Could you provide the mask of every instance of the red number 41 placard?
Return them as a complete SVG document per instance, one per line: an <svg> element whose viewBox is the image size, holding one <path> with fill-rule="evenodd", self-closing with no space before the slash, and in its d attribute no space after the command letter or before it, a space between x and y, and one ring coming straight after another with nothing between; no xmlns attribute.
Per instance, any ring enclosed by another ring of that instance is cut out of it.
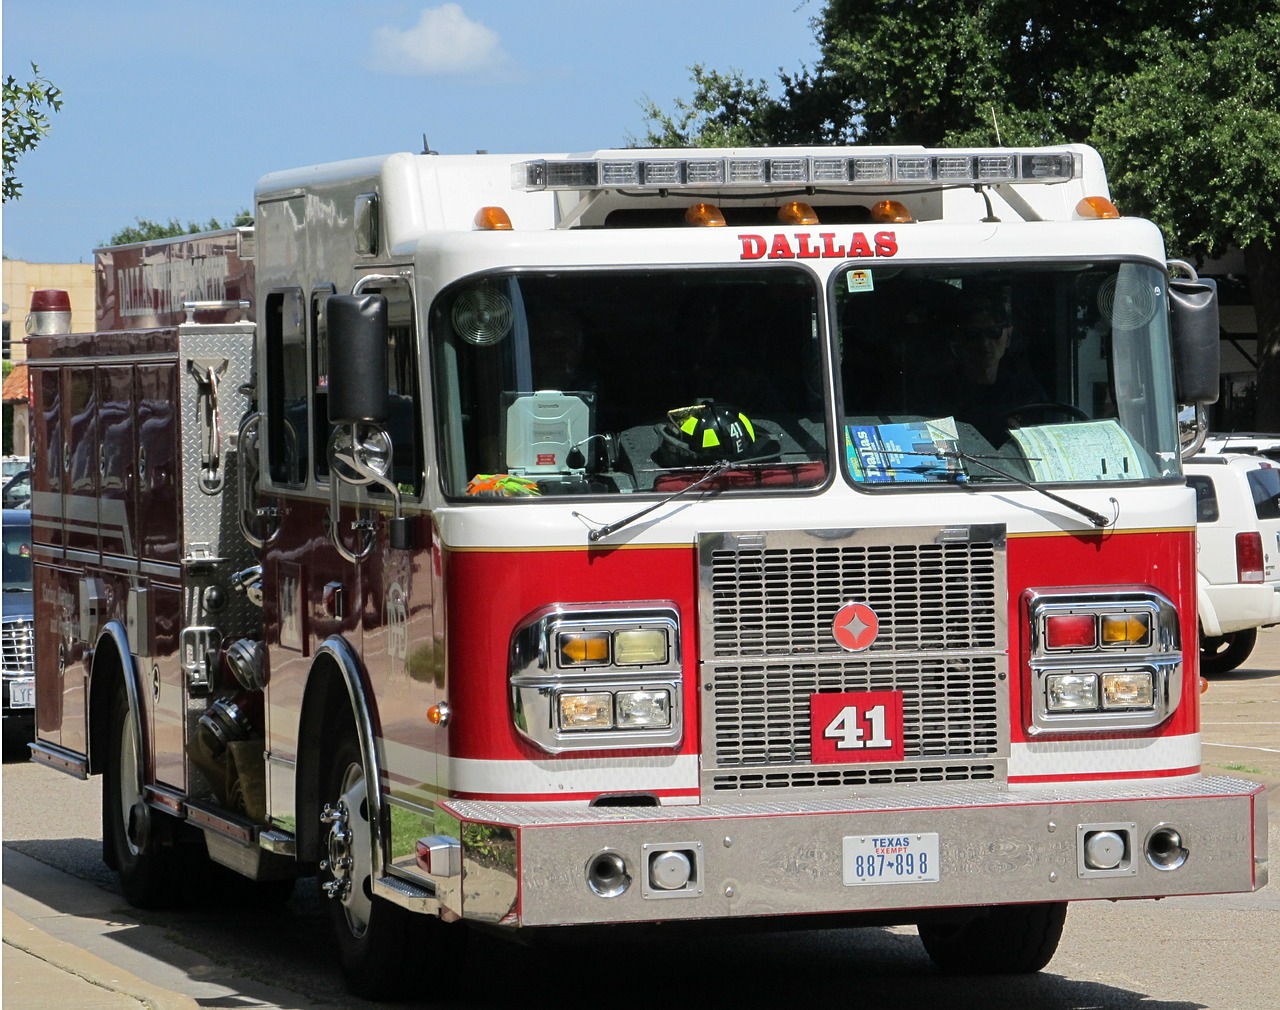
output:
<svg viewBox="0 0 1280 1010"><path fill-rule="evenodd" d="M903 691L874 691L870 692L824 693L811 695L811 760L815 763L896 762L904 760L903 721Z"/></svg>

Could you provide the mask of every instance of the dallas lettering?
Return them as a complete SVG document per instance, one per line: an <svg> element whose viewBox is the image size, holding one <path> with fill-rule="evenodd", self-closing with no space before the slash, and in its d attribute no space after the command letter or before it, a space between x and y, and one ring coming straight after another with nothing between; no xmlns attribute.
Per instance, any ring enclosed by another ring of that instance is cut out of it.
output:
<svg viewBox="0 0 1280 1010"><path fill-rule="evenodd" d="M869 238L864 232L852 232L847 242L839 242L840 236L834 232L813 233L799 232L790 234L778 233L771 238L757 234L739 234L738 238L742 244L741 260L772 259L808 259L833 258L837 259L891 257L897 254L898 246L895 232L888 231L878 232Z"/></svg>

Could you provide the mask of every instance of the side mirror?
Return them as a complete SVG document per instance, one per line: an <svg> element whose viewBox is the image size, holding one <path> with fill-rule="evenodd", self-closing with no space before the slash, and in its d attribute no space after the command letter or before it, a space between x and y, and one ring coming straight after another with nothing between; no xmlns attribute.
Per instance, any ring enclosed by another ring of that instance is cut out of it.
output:
<svg viewBox="0 0 1280 1010"><path fill-rule="evenodd" d="M1209 423L1207 413L1204 406L1199 404L1179 404L1178 424L1181 458L1185 461L1200 451L1206 441L1209 431Z"/></svg>
<svg viewBox="0 0 1280 1010"><path fill-rule="evenodd" d="M390 411L387 383L388 306L383 295L331 295L327 300L329 369L328 402L328 419L331 424L382 423L388 419Z"/></svg>
<svg viewBox="0 0 1280 1010"><path fill-rule="evenodd" d="M1219 318L1216 282L1211 279L1189 279L1170 277L1170 292L1172 311L1172 348L1175 372L1176 398L1179 403L1205 405L1215 403L1219 396L1220 349Z"/></svg>

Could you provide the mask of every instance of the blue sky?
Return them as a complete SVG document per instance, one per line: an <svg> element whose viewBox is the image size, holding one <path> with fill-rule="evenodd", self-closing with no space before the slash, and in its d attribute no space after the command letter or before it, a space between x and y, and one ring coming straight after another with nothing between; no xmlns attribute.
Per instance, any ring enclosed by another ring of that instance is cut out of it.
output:
<svg viewBox="0 0 1280 1010"><path fill-rule="evenodd" d="M36 262L91 262L93 249L135 219L228 220L251 204L255 181L268 171L402 150L421 151L423 133L440 153L581 151L622 145L645 134L641 104L647 97L668 111L693 92L688 68L695 63L766 80L776 91L777 71L817 62L811 19L822 9L819 0L483 0L401 2L227 0L5 0L2 7L3 73L27 81L31 62L66 94L49 136L18 164L23 197L2 207L3 255Z"/></svg>

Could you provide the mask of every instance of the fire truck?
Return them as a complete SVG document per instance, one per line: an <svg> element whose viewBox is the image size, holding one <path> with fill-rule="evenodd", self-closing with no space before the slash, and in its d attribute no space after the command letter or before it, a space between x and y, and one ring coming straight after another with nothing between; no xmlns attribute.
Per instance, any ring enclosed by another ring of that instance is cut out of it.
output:
<svg viewBox="0 0 1280 1010"><path fill-rule="evenodd" d="M391 155L266 174L256 186L254 227L97 252L98 332L32 338L38 761L76 776L103 775L103 852L135 906L163 905L230 868L270 894L316 876L352 990L376 998L403 992L415 947L449 952L476 928L532 940L600 926L712 929L913 924L936 964L956 972L1036 972L1053 956L1069 902L1254 891L1267 881L1267 816L1260 785L1203 772L1200 735L1194 499L1181 474L1178 406L1217 398L1217 302L1213 286L1169 262L1157 227L1117 213L1096 151L1070 145L1022 149L828 148L604 150L578 155Z"/></svg>

